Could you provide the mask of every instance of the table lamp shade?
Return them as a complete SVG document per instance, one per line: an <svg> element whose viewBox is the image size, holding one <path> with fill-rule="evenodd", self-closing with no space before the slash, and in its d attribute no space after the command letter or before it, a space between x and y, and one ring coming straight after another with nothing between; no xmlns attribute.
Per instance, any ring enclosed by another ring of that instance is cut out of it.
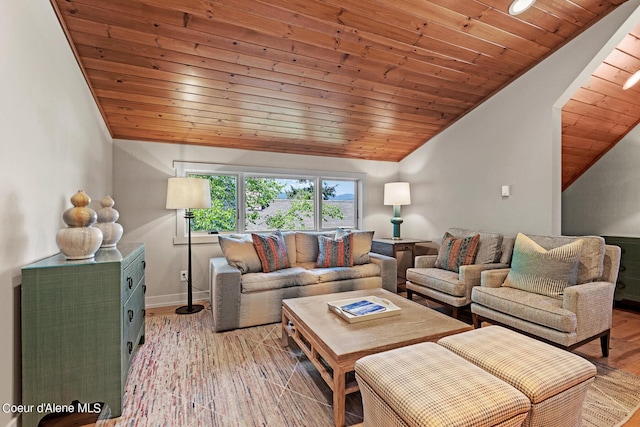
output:
<svg viewBox="0 0 640 427"><path fill-rule="evenodd" d="M411 205L410 186L408 182L394 182L392 183L386 183L384 187L384 205Z"/></svg>
<svg viewBox="0 0 640 427"><path fill-rule="evenodd" d="M211 201L209 180L201 178L177 177L169 178L167 188L166 209L188 209L211 208Z"/></svg>

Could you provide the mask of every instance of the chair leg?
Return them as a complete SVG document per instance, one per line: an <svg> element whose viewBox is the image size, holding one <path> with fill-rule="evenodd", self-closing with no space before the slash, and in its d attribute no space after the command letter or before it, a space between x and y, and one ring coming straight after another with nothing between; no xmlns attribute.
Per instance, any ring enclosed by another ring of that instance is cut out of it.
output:
<svg viewBox="0 0 640 427"><path fill-rule="evenodd" d="M472 314L472 320L474 328L475 329L481 328L481 320L479 316L477 314L473 313Z"/></svg>
<svg viewBox="0 0 640 427"><path fill-rule="evenodd" d="M600 337L601 348L603 357L608 357L609 355L610 336L610 332L609 330L606 334Z"/></svg>
<svg viewBox="0 0 640 427"><path fill-rule="evenodd" d="M409 289L406 289L407 295L407 299L412 300L413 298L413 291Z"/></svg>
<svg viewBox="0 0 640 427"><path fill-rule="evenodd" d="M459 308L457 307L452 307L452 317L456 319L458 319L459 313Z"/></svg>

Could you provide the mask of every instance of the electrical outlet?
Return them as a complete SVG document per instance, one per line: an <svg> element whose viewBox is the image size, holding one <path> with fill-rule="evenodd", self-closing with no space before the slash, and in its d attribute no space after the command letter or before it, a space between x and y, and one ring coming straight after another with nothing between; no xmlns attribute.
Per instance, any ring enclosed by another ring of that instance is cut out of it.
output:
<svg viewBox="0 0 640 427"><path fill-rule="evenodd" d="M181 271L180 272L180 281L185 282L189 281L188 280L188 272L185 270Z"/></svg>

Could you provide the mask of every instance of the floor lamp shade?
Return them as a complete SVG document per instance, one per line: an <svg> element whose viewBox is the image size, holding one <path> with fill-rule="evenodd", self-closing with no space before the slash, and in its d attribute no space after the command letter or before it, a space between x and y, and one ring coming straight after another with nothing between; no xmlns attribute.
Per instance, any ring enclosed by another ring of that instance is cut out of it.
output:
<svg viewBox="0 0 640 427"><path fill-rule="evenodd" d="M168 179L166 205L166 209L186 209L185 218L187 222L188 236L188 271L187 280L188 302L187 306L180 307L175 310L177 314L190 314L200 312L204 307L201 305L194 305L192 302L192 267L191 244L191 220L194 216L190 209L194 209L211 208L211 202L209 179L182 177L176 177Z"/></svg>
<svg viewBox="0 0 640 427"><path fill-rule="evenodd" d="M211 202L209 180L200 178L176 177L168 180L166 204L166 209L186 209L211 208Z"/></svg>
<svg viewBox="0 0 640 427"><path fill-rule="evenodd" d="M403 221L400 215L400 205L411 205L410 188L410 184L407 182L394 182L392 183L386 183L384 187L384 205L393 205L393 217L390 221L393 225L393 239L401 239L400 234L400 225Z"/></svg>

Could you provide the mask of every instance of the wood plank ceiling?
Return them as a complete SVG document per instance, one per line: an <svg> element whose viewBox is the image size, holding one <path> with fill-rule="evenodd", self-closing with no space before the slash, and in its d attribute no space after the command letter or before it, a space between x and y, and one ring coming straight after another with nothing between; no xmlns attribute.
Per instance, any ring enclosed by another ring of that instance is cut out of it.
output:
<svg viewBox="0 0 640 427"><path fill-rule="evenodd" d="M59 0L51 1L109 129L114 138L389 161L399 161L618 6L627 0L538 0L532 8L517 16L508 15L509 0ZM589 142L589 151L572 139L572 149L565 148L564 155L571 159L570 167L579 169L577 158L602 144ZM606 111L610 103L605 92L603 99L590 101L595 111ZM565 116L577 124L586 116L568 106Z"/></svg>
<svg viewBox="0 0 640 427"><path fill-rule="evenodd" d="M640 122L640 83L625 91L622 86L640 68L640 23L620 42L616 48L594 72L590 78L572 97L562 109L562 181L564 190L607 152Z"/></svg>

